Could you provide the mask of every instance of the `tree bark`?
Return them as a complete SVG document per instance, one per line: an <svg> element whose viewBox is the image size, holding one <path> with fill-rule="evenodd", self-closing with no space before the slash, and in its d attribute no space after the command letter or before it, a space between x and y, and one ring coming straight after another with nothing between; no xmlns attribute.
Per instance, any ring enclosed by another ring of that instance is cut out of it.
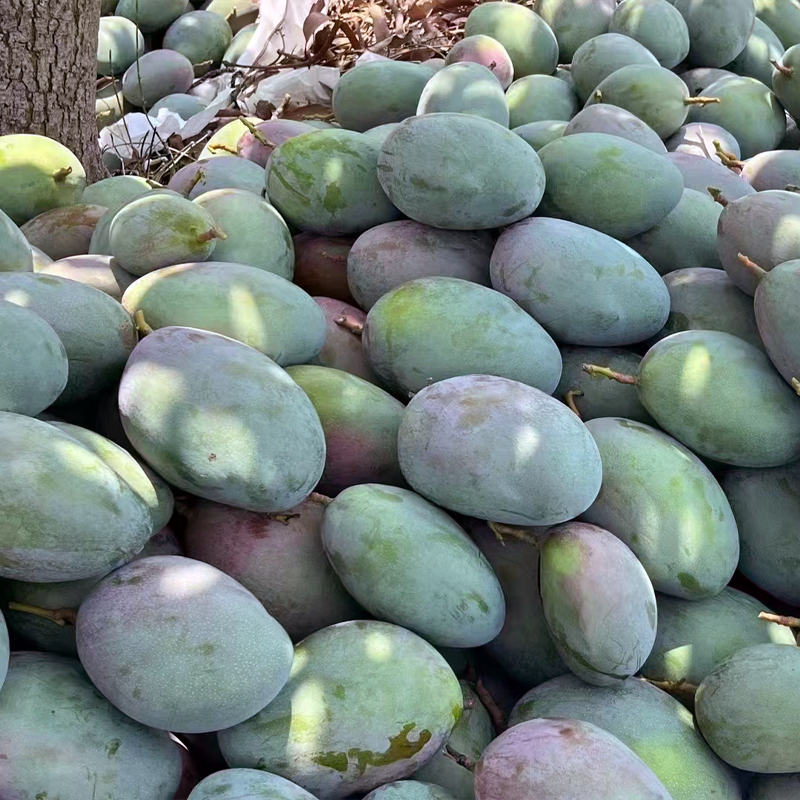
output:
<svg viewBox="0 0 800 800"><path fill-rule="evenodd" d="M101 0L0 0L0 134L30 133L48 136L67 146L82 161L89 183L106 175L99 148L95 113L96 55Z"/></svg>

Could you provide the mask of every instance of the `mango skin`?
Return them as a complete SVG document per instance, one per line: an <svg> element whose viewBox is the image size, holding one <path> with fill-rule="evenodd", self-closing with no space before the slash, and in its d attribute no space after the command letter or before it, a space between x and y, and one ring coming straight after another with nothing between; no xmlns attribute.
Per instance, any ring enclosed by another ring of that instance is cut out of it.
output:
<svg viewBox="0 0 800 800"><path fill-rule="evenodd" d="M631 678L616 687L596 687L588 685L572 674L553 679L531 690L516 704L509 721L510 726L537 718L571 718L590 723L617 737L645 762L666 787L672 800L695 800L713 797L722 800L741 800L742 796L737 774L730 767L719 760L697 730L691 713L670 695L643 681Z"/></svg>
<svg viewBox="0 0 800 800"><path fill-rule="evenodd" d="M50 406L58 397L66 386L68 374L68 362L63 344L51 326L42 318L29 309L0 300L0 410L30 416L35 416Z"/></svg>
<svg viewBox="0 0 800 800"><path fill-rule="evenodd" d="M310 296L288 281L265 270L243 265L213 261L201 263L189 263L154 271L134 282L123 295L123 305L133 317L141 310L148 325L154 329L170 326L192 327L215 332L243 342L268 356L281 366L303 363L318 355L325 340L325 326L323 314Z"/></svg>
<svg viewBox="0 0 800 800"><path fill-rule="evenodd" d="M721 476L721 483L733 509L739 527L741 546L740 570L746 577L778 599L793 606L800 605L800 588L795 577L800 566L800 546L796 533L796 519L800 509L800 468L796 463L787 466L768 469L730 469Z"/></svg>
<svg viewBox="0 0 800 800"><path fill-rule="evenodd" d="M571 522L551 529L542 547L539 583L545 617L557 648L570 670L583 680L596 686L614 686L639 671L650 652L655 641L657 615L655 594L648 575L631 550L617 537L600 527L579 522Z"/></svg>
<svg viewBox="0 0 800 800"><path fill-rule="evenodd" d="M490 716L477 695L466 681L460 681L464 699L464 709L461 717L454 728L447 742L456 751L465 755L475 761L479 759L483 751L496 735ZM458 764L448 757L443 749L412 775L413 779L441 787L458 800L474 800L474 776L472 772Z"/></svg>
<svg viewBox="0 0 800 800"><path fill-rule="evenodd" d="M378 157L378 179L389 198L407 217L434 227L458 230L483 230L507 225L529 216L539 204L544 190L544 171L536 152L508 129L489 120L467 114L441 113L407 119L385 140ZM453 142L470 142L469 150L454 147ZM484 152L484 157L477 161L472 156L472 152Z"/></svg>
<svg viewBox="0 0 800 800"><path fill-rule="evenodd" d="M99 75L106 76L118 75L125 72L145 51L145 43L144 38L135 23L125 17L113 16L106 17L102 16L99 25L97 51L97 71Z"/></svg>
<svg viewBox="0 0 800 800"><path fill-rule="evenodd" d="M621 137L640 145L660 155L664 155L667 149L658 134L648 125L633 114L625 109L615 105L603 104L587 105L570 120L563 132L564 136L579 133L603 133Z"/></svg>
<svg viewBox="0 0 800 800"><path fill-rule="evenodd" d="M196 69L196 74L202 74L210 68L205 62L220 62L232 39L232 31L226 20L213 12L201 10L191 10L174 21L164 34L163 47L176 51L187 57Z"/></svg>
<svg viewBox="0 0 800 800"><path fill-rule="evenodd" d="M327 237L301 233L292 238L295 257L293 282L310 295L331 297L349 304L355 303L347 282L347 270L348 256L354 242L353 237Z"/></svg>
<svg viewBox="0 0 800 800"><path fill-rule="evenodd" d="M800 377L800 348L798 348L798 319L796 314L797 282L800 271L800 259L780 264L763 277L756 292L754 300L755 319L758 325L758 331L772 362L787 382L791 384L793 379Z"/></svg>
<svg viewBox="0 0 800 800"><path fill-rule="evenodd" d="M174 20L186 11L186 7L182 0L119 0L115 11L115 15L126 17L136 23L142 32L147 33L166 28Z"/></svg>
<svg viewBox="0 0 800 800"><path fill-rule="evenodd" d="M681 126L665 143L668 152L681 152L709 159L721 164L720 156L716 152L714 141L718 141L723 150L734 155L736 159L741 159L741 149L734 136L720 126L709 123L701 123L693 122Z"/></svg>
<svg viewBox="0 0 800 800"><path fill-rule="evenodd" d="M748 800L793 800L800 789L800 773L781 775L756 775L751 785Z"/></svg>
<svg viewBox="0 0 800 800"><path fill-rule="evenodd" d="M599 0L586 5L570 0L540 0L537 4L537 12L553 30L559 45L559 61L570 64L577 49L589 39L607 32L615 9L615 0Z"/></svg>
<svg viewBox="0 0 800 800"><path fill-rule="evenodd" d="M322 473L325 459L324 435L316 412L305 394L274 361L259 352L225 336L190 328L166 327L147 335L132 354L120 383L119 408L125 433L146 462L171 484L204 498L255 511L270 512L283 511L298 504L312 491Z"/></svg>
<svg viewBox="0 0 800 800"><path fill-rule="evenodd" d="M294 273L294 245L287 225L274 207L250 192L242 189L219 189L206 192L195 199L194 203L209 212L217 224L226 233L226 239L217 241L213 251L215 260L237 263L265 270L291 281Z"/></svg>
<svg viewBox="0 0 800 800"><path fill-rule="evenodd" d="M760 612L769 610L760 603L742 592L727 587L714 597L699 601L690 601L657 594L659 620L658 631L652 652L642 668L642 674L649 679L661 681L685 681L697 685L719 664L743 648L757 644L770 643L795 646L795 640L791 630L777 624L757 619Z"/></svg>
<svg viewBox="0 0 800 800"><path fill-rule="evenodd" d="M758 191L786 189L787 185L796 185L800 180L800 152L793 150L774 150L761 153L748 160L742 169L742 176Z"/></svg>
<svg viewBox="0 0 800 800"><path fill-rule="evenodd" d="M0 240L2 244L0 251L0 272L31 272L33 268L33 259L30 244L25 236L7 214L0 210Z"/></svg>
<svg viewBox="0 0 800 800"><path fill-rule="evenodd" d="M690 45L689 31L685 21L679 11L667 0L628 0L616 7L610 22L609 31L629 36L649 49L658 60L661 66L671 70L683 61L689 53Z"/></svg>
<svg viewBox="0 0 800 800"><path fill-rule="evenodd" d="M325 504L313 495L286 513L287 520L206 501L198 502L190 517L185 538L187 556L212 565L238 581L255 595L273 617L286 629L293 641L299 641L320 629L343 621L362 618L365 612L347 592L333 570L323 550L320 534Z"/></svg>
<svg viewBox="0 0 800 800"><path fill-rule="evenodd" d="M630 387L607 379L603 376L587 374L582 368L583 363L600 364L623 374L636 374L641 358L637 353L618 348L578 347L566 346L561 348L563 367L562 376L553 396L566 403L566 392L577 390L583 393L572 398L584 422L597 418L608 417L620 417L654 426L653 419L640 403L636 392L630 391Z"/></svg>
<svg viewBox="0 0 800 800"><path fill-rule="evenodd" d="M730 201L739 199L745 196L755 194L755 189L738 174L711 159L682 152L669 152L667 157L670 162L679 169L686 189L691 189L706 194L709 187L719 189L724 197Z"/></svg>
<svg viewBox="0 0 800 800"><path fill-rule="evenodd" d="M397 433L404 409L402 403L378 387L362 379L343 371L314 365L288 367L287 372L308 396L320 418L326 441L326 466L316 490L325 494L335 495L348 487L368 483L383 483L398 486L405 484L397 459Z"/></svg>
<svg viewBox="0 0 800 800"><path fill-rule="evenodd" d="M561 120L544 120L537 122L533 122L514 128L513 132L522 138L532 147L537 151L547 144L563 135L568 123Z"/></svg>
<svg viewBox="0 0 800 800"><path fill-rule="evenodd" d="M738 257L739 252L756 263L762 270L768 271L782 263L800 258L800 241L797 236L800 231L800 196L793 192L776 190L766 190L727 205L719 219L717 247L721 262L731 280L745 293L755 295L759 280L759 275L743 264Z"/></svg>
<svg viewBox="0 0 800 800"><path fill-rule="evenodd" d="M398 61L378 61L358 65L343 75L334 90L332 102L335 116L342 128L360 132L391 122L399 122L415 114L424 87L435 73L424 65Z"/></svg>
<svg viewBox="0 0 800 800"><path fill-rule="evenodd" d="M380 186L376 172L379 149L370 139L352 131L331 129L317 131L288 139L273 152L266 171L267 196L288 223L303 231L325 235L355 235L382 223L397 219L400 215Z"/></svg>
<svg viewBox="0 0 800 800"><path fill-rule="evenodd" d="M715 596L728 583L736 568L739 556L738 531L732 510L719 484L701 461L678 442L650 426L620 418L602 418L588 421L586 426L596 441L603 463L603 484L593 505L581 515L581 519L611 531L630 547L642 563L657 591L674 596L696 600Z"/></svg>
<svg viewBox="0 0 800 800"><path fill-rule="evenodd" d="M69 374L65 388L58 398L58 403L73 403L87 398L114 382L119 376L136 343L137 337L133 321L124 309L110 297L95 289L58 276L28 273L0 273L0 299L28 308L38 314L51 326L63 343L69 364Z"/></svg>
<svg viewBox="0 0 800 800"><path fill-rule="evenodd" d="M261 197L264 184L264 173L258 164L236 155L231 155L225 150L220 150L216 158L208 157L186 165L175 173L168 184L168 188L179 193L192 200L208 192L218 189L241 189Z"/></svg>
<svg viewBox="0 0 800 800"><path fill-rule="evenodd" d="M558 43L553 32L540 16L529 9L504 2L488 2L476 7L469 13L463 34L467 37L479 34L490 36L498 41L504 46L510 57L514 68L514 73L517 78L539 73L549 75L555 71L558 60Z"/></svg>
<svg viewBox="0 0 800 800"><path fill-rule="evenodd" d="M0 613L0 687L1 689L7 674L10 650L9 641L8 630L4 619L2 613Z"/></svg>
<svg viewBox="0 0 800 800"><path fill-rule="evenodd" d="M304 122L285 119L273 119L260 122L254 127L261 139L253 132L249 130L240 137L236 144L236 151L240 157L252 161L262 167L266 167L270 155L279 144L288 139L301 134L315 131L314 127Z"/></svg>
<svg viewBox="0 0 800 800"><path fill-rule="evenodd" d="M107 210L104 206L81 204L48 210L26 222L20 229L30 244L39 248L54 260L84 254L88 251L94 228Z"/></svg>
<svg viewBox="0 0 800 800"><path fill-rule="evenodd" d="M752 0L705 0L701 3L697 3L692 0L675 0L675 7L685 19L689 31L690 45L688 61L695 65L709 67L721 67L732 61L745 47L754 27L755 11Z"/></svg>
<svg viewBox="0 0 800 800"><path fill-rule="evenodd" d="M671 796L649 766L618 739L595 725L574 719L536 719L519 723L503 733L489 745L477 765L475 773L476 793L478 800L525 800L536 797L590 797L594 800L618 800L622 798L635 798L639 800L672 800Z"/></svg>
<svg viewBox="0 0 800 800"><path fill-rule="evenodd" d="M182 54L170 49L157 49L146 53L137 59L124 73L122 79L122 89L125 99L133 105L147 110L153 106L157 101L170 94L187 92L194 81L194 70L191 61Z"/></svg>
<svg viewBox="0 0 800 800"><path fill-rule="evenodd" d="M734 60L726 67L738 74L758 79L768 87L772 87L774 69L771 60L781 61L785 48L778 37L769 26L757 17L753 30L745 47Z"/></svg>
<svg viewBox="0 0 800 800"><path fill-rule="evenodd" d="M509 55L501 43L492 37L481 34L477 34L460 40L451 47L445 59L445 66L466 61L480 64L491 70L505 92L511 84L514 76L514 68Z"/></svg>
<svg viewBox="0 0 800 800"><path fill-rule="evenodd" d="M733 466L754 467L779 466L800 458L800 407L797 396L775 371L768 359L761 351L732 335L716 331L685 331L670 336L654 345L645 356L640 367L638 388L641 401L661 427L699 455Z"/></svg>
<svg viewBox="0 0 800 800"><path fill-rule="evenodd" d="M662 220L676 207L683 193L683 181L677 168L648 149L620 137L597 133L582 133L562 137L541 148L540 155L547 181L539 212L544 215L564 219L594 228L615 238L623 240L647 230Z"/></svg>
<svg viewBox="0 0 800 800"><path fill-rule="evenodd" d="M0 412L0 434L5 455L2 465L3 478L0 505L4 511L0 534L0 576L28 581L64 581L88 577L108 570L141 550L152 533L152 516L144 502L120 476L91 450L71 436L44 422L8 412Z"/></svg>
<svg viewBox="0 0 800 800"><path fill-rule="evenodd" d="M265 769L294 781L321 800L332 800L367 791L409 775L441 749L462 712L462 694L458 680L443 657L429 644L412 632L385 622L359 621L330 626L311 635L296 647L290 680L269 706L244 723L217 733L223 755L230 766Z"/></svg>
<svg viewBox="0 0 800 800"><path fill-rule="evenodd" d="M209 139L199 155L199 161L217 157L228 157L237 155L237 146L238 140L249 131L241 119L236 119L220 127ZM264 121L260 117L245 117L252 125L257 125Z"/></svg>
<svg viewBox="0 0 800 800"><path fill-rule="evenodd" d="M134 561L105 577L81 603L76 624L76 642L81 663L98 689L128 716L151 727L179 732L206 733L235 725L256 713L274 698L288 679L293 649L288 635L248 590L213 567L179 556L155 556Z"/></svg>
<svg viewBox="0 0 800 800"><path fill-rule="evenodd" d="M325 552L339 577L352 596L373 615L414 631L436 646L463 648L478 647L491 641L502 630L505 614L505 603L500 585L490 565L477 547L451 517L413 492L398 488L369 483L347 488L326 509L321 532ZM435 575L421 568L423 564L435 565Z"/></svg>
<svg viewBox="0 0 800 800"><path fill-rule="evenodd" d="M482 519L514 525L551 525L570 520L587 509L598 495L601 479L600 457L593 439L578 418L553 397L525 384L495 376L471 375L447 379L419 391L407 406L397 439L401 470L412 488L441 507ZM461 466L456 473L444 466L455 462Z"/></svg>
<svg viewBox="0 0 800 800"><path fill-rule="evenodd" d="M674 333L686 330L716 330L731 334L762 350L764 346L759 335L752 303L747 295L740 291L722 270L699 268L676 270L663 277L669 290L671 301L670 315L663 329L654 338L658 341Z"/></svg>
<svg viewBox="0 0 800 800"><path fill-rule="evenodd" d="M38 273L46 275L54 275L81 283L92 288L100 290L120 303L124 291L136 280L135 276L120 267L113 257L104 255L93 255L87 254L61 259L41 268L34 270Z"/></svg>
<svg viewBox="0 0 800 800"><path fill-rule="evenodd" d="M536 217L515 224L502 233L492 253L490 272L493 288L511 298L541 325L559 343L598 346L617 346L631 344L648 339L665 324L669 310L669 296L659 275L645 259L625 245L598 231L566 220Z"/></svg>
<svg viewBox="0 0 800 800"><path fill-rule="evenodd" d="M510 126L514 128L532 122L555 119L570 120L578 111L578 100L574 92L564 81L549 75L532 75L518 79L511 85L506 94L510 118Z"/></svg>
<svg viewBox="0 0 800 800"><path fill-rule="evenodd" d="M180 751L165 732L149 729L130 719L111 705L92 685L77 660L43 653L19 652L13 655L0 702L0 748L9 757L0 764L0 792L7 797L33 798L37 795L72 800L90 797L94 791L99 800L149 800L154 797L169 797L178 788L181 772ZM43 761L41 755L44 747L51 755Z"/></svg>
<svg viewBox="0 0 800 800"><path fill-rule="evenodd" d="M662 275L683 270L715 270L721 272L721 265L717 252L717 227L722 208L707 192L703 193L690 189L684 189L681 199L676 207L660 222L648 230L627 240L626 244L646 259Z"/></svg>
<svg viewBox="0 0 800 800"><path fill-rule="evenodd" d="M19 225L50 209L79 203L86 184L86 174L78 159L69 149L49 137L30 134L12 134L0 136L0 209Z"/></svg>
<svg viewBox="0 0 800 800"><path fill-rule="evenodd" d="M447 65L432 77L423 89L416 112L417 115L446 112L463 113L473 115L491 120L504 127L509 127L509 109L503 89L496 77L488 67L469 61Z"/></svg>
<svg viewBox="0 0 800 800"><path fill-rule="evenodd" d="M496 375L533 386L548 394L555 389L561 374L561 358L555 343L540 325L511 299L486 287L455 278L433 277L407 281L383 296L369 311L362 337L362 343L371 367L385 386L403 396L420 390L434 382L458 376L475 374Z"/></svg>
<svg viewBox="0 0 800 800"><path fill-rule="evenodd" d="M591 94L603 80L620 68L630 65L651 65L658 66L658 60L648 49L630 37L615 33L603 33L587 41L578 48L574 54L570 71L579 100L584 103L588 100Z"/></svg>
<svg viewBox="0 0 800 800"><path fill-rule="evenodd" d="M792 0L754 0L757 17L767 24L778 36L784 47L788 48L800 42L800 10Z"/></svg>
<svg viewBox="0 0 800 800"><path fill-rule="evenodd" d="M759 80L749 77L737 76L716 81L706 88L705 95L719 98L721 102L700 106L692 106L689 115L690 122L707 122L719 125L727 130L735 137L741 148L742 158L747 159L763 151L775 149L780 143L786 132L786 118L784 109L775 94Z"/></svg>
<svg viewBox="0 0 800 800"><path fill-rule="evenodd" d="M689 89L690 96L700 96L705 94L705 89L717 80L727 77L732 77L737 74L726 69L720 69L708 67L695 67L678 73Z"/></svg>
<svg viewBox="0 0 800 800"><path fill-rule="evenodd" d="M279 776L259 770L247 769L227 769L211 774L198 783L192 790L187 800L234 800L247 797L257 798L261 796L265 800L316 800L313 796L297 785Z"/></svg>
<svg viewBox="0 0 800 800"><path fill-rule="evenodd" d="M369 311L381 297L402 284L418 278L442 276L461 279L485 286L489 285L489 263L494 243L491 234L484 232L450 231L430 227L411 220L401 220L377 226L362 234L353 245L347 256L347 280L356 302L362 309Z"/></svg>
<svg viewBox="0 0 800 800"><path fill-rule="evenodd" d="M199 98L189 94L183 93L173 93L162 98L153 105L149 112L149 116L158 116L161 109L166 108L171 112L179 115L182 119L187 120L193 116L202 112L206 108L206 104Z"/></svg>
<svg viewBox="0 0 800 800"><path fill-rule="evenodd" d="M432 784L409 780L390 783L376 789L365 796L363 800L454 800L453 796L443 788Z"/></svg>
<svg viewBox="0 0 800 800"><path fill-rule="evenodd" d="M701 683L694 700L698 724L704 736L716 753L728 763L740 769L762 773L783 773L800 771L800 759L795 748L797 715L800 711L796 691L800 681L800 651L795 647L773 644L760 644L741 650L716 667ZM769 681L764 680L765 675L771 676Z"/></svg>

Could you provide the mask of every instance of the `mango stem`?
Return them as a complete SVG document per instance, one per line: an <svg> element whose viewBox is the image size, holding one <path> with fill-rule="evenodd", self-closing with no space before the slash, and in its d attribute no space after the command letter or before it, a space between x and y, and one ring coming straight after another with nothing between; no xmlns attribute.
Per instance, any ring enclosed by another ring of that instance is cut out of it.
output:
<svg viewBox="0 0 800 800"><path fill-rule="evenodd" d="M507 721L504 714L491 694L484 684L482 678L478 678L475 687L476 693L492 719L495 729L498 734L507 729Z"/></svg>
<svg viewBox="0 0 800 800"><path fill-rule="evenodd" d="M598 89L594 91L592 96L595 103L602 103L603 101L603 96L602 91Z"/></svg>
<svg viewBox="0 0 800 800"><path fill-rule="evenodd" d="M311 502L313 502L327 506L328 505L333 502L332 498L317 492L312 492L307 499Z"/></svg>
<svg viewBox="0 0 800 800"><path fill-rule="evenodd" d="M457 751L449 744L445 745L444 755L452 761L470 771L474 771L476 765L474 761L465 755Z"/></svg>
<svg viewBox="0 0 800 800"><path fill-rule="evenodd" d="M254 124L244 117L240 117L240 120L254 137L258 141L263 145L269 147L276 148L278 145L270 141Z"/></svg>
<svg viewBox="0 0 800 800"><path fill-rule="evenodd" d="M678 698L681 698L693 705L698 686L689 682L684 680L672 681L662 681L642 678L648 683Z"/></svg>
<svg viewBox="0 0 800 800"><path fill-rule="evenodd" d="M756 263L743 254L738 252L737 258L741 264L742 264L749 270L757 281L761 281L768 272L762 268Z"/></svg>
<svg viewBox="0 0 800 800"><path fill-rule="evenodd" d="M723 195L721 190L715 187L707 187L708 192L714 200L716 202L725 207L731 202Z"/></svg>
<svg viewBox="0 0 800 800"><path fill-rule="evenodd" d="M139 308L135 313L134 317L137 330L142 336L146 336L151 333L153 333L153 329L146 321L143 310Z"/></svg>
<svg viewBox="0 0 800 800"><path fill-rule="evenodd" d="M792 386L797 394L800 396L800 380L797 379L799 378L793 377L791 381Z"/></svg>
<svg viewBox="0 0 800 800"><path fill-rule="evenodd" d="M728 152L723 149L719 140L716 139L712 141L716 151L716 153L723 165L729 168L741 168L744 166L745 162L736 158L735 154Z"/></svg>
<svg viewBox="0 0 800 800"><path fill-rule="evenodd" d="M715 97L699 96L694 97L689 97L684 99L684 105L699 105L703 106L709 104L720 103L720 98Z"/></svg>
<svg viewBox="0 0 800 800"><path fill-rule="evenodd" d="M71 167L65 167L58 170L52 175L53 180L57 182L62 182L73 172L73 168Z"/></svg>
<svg viewBox="0 0 800 800"><path fill-rule="evenodd" d="M783 75L787 77L792 77L794 73L794 67L787 67L783 65L775 59L770 59L770 62L777 71Z"/></svg>
<svg viewBox="0 0 800 800"><path fill-rule="evenodd" d="M800 618L787 616L766 612L761 612L759 615L759 619L766 621L775 623L786 627L795 628L800 628Z"/></svg>
<svg viewBox="0 0 800 800"><path fill-rule="evenodd" d="M567 391L564 396L564 401L567 406L572 411L582 420L582 417L578 408L575 402L575 397L580 397L584 396L584 392L579 389L573 389Z"/></svg>
<svg viewBox="0 0 800 800"><path fill-rule="evenodd" d="M223 230L215 225L208 230L200 234L197 234L196 239L198 243L204 243L214 239L218 239L223 240L227 238L227 236Z"/></svg>
<svg viewBox="0 0 800 800"><path fill-rule="evenodd" d="M344 313L336 318L333 322L358 336L362 336L364 325L353 315L348 313Z"/></svg>
<svg viewBox="0 0 800 800"><path fill-rule="evenodd" d="M496 522L488 521L488 526L500 543L503 544L506 537L510 537L537 547L540 545L540 541L536 536L521 528Z"/></svg>
<svg viewBox="0 0 800 800"><path fill-rule="evenodd" d="M47 609L31 605L13 602L8 602L8 609L11 611L17 611L30 614L48 619L62 627L69 625L74 626L77 618L77 611L69 608L51 609Z"/></svg>
<svg viewBox="0 0 800 800"><path fill-rule="evenodd" d="M633 385L637 385L639 381L636 376L628 375L614 371L607 367L589 364L582 364L582 370L591 375L599 375L616 381L623 384Z"/></svg>

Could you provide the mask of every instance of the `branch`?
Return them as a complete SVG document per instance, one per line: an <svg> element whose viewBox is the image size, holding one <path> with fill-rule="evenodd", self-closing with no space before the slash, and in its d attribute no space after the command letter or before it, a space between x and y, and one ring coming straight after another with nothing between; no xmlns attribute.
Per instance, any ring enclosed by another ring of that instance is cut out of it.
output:
<svg viewBox="0 0 800 800"><path fill-rule="evenodd" d="M590 364L582 364L582 370L591 375L599 375L616 381L623 384L634 385L638 384L638 377L613 371L609 368Z"/></svg>
<svg viewBox="0 0 800 800"><path fill-rule="evenodd" d="M74 626L77 618L77 611L69 608L49 609L13 602L8 602L8 609L12 611L16 611L33 615L48 619L62 627L69 626Z"/></svg>
<svg viewBox="0 0 800 800"><path fill-rule="evenodd" d="M564 403L582 420L580 412L575 403L575 398L584 396L584 392L579 389L573 389L567 391L564 396Z"/></svg>

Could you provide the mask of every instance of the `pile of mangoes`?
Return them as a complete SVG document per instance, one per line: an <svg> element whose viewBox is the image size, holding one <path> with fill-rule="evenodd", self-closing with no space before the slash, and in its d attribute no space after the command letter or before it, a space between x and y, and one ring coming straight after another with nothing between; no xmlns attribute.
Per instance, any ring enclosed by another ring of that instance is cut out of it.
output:
<svg viewBox="0 0 800 800"><path fill-rule="evenodd" d="M537 0L536 10L506 1L477 4L445 59L369 61L344 72L334 92L332 121L243 118L216 130L200 156L162 184L127 173L88 184L79 160L55 140L21 133L0 139L0 797L9 800L799 800L800 792L800 654L795 641L800 594L800 193L800 3L790 0ZM97 73L122 78L118 103L190 116L207 103L194 77L244 48L252 26L232 35L253 3L216 0L197 12L181 0L121 0L101 22Z"/></svg>

